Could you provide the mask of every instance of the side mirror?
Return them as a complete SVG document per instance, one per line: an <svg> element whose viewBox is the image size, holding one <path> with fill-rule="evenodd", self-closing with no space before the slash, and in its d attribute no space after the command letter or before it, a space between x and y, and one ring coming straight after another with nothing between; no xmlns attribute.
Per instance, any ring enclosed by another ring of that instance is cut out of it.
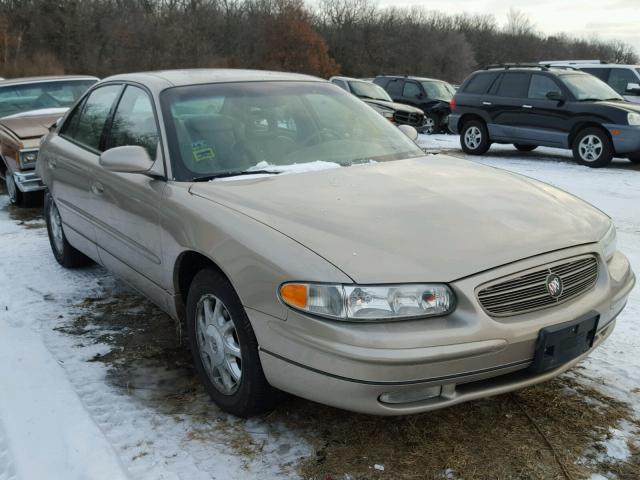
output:
<svg viewBox="0 0 640 480"><path fill-rule="evenodd" d="M109 149L101 154L99 160L99 164L107 170L115 172L126 173L147 173L155 163L150 157L146 149L140 146L122 146Z"/></svg>
<svg viewBox="0 0 640 480"><path fill-rule="evenodd" d="M555 91L551 91L546 94L546 98L553 101L561 102L565 101L565 97L561 92Z"/></svg>
<svg viewBox="0 0 640 480"><path fill-rule="evenodd" d="M399 125L397 128L414 142L418 139L418 134L417 130L413 127L409 125Z"/></svg>
<svg viewBox="0 0 640 480"><path fill-rule="evenodd" d="M626 92L636 94L640 94L640 85L639 83L631 82L633 83L628 83L626 88Z"/></svg>

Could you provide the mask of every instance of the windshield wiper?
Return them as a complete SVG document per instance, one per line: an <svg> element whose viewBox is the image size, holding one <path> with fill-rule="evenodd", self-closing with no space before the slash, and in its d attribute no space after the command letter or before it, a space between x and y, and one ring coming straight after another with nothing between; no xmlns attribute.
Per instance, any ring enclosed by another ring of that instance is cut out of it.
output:
<svg viewBox="0 0 640 480"><path fill-rule="evenodd" d="M580 99L579 102L594 101L603 101L603 99L597 98L582 98L584 99Z"/></svg>
<svg viewBox="0 0 640 480"><path fill-rule="evenodd" d="M221 173L196 177L194 177L189 181L194 182L203 182L221 178L250 175L259 174L267 174L276 175L282 173L278 171L268 170L243 170L241 171L221 172Z"/></svg>

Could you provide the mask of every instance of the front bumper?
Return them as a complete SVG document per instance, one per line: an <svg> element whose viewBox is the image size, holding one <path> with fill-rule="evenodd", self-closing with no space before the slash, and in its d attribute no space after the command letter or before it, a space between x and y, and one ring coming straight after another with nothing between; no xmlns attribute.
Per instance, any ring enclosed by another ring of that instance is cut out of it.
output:
<svg viewBox="0 0 640 480"><path fill-rule="evenodd" d="M604 126L610 132L616 154L623 154L640 153L640 126L619 125L611 124L605 124Z"/></svg>
<svg viewBox="0 0 640 480"><path fill-rule="evenodd" d="M14 172L13 176L16 186L21 192L26 193L40 191L44 190L45 186L40 177L36 173L35 171L26 171L22 172Z"/></svg>
<svg viewBox="0 0 640 480"><path fill-rule="evenodd" d="M579 318L589 311L600 316L594 349L601 344L614 328L615 319L623 308L636 280L627 259L618 252L608 264L601 260L598 244L574 248L532 258L451 283L458 299L458 307L454 313L446 317L414 321L380 324L358 324L320 320L290 310L285 321L247 309L260 346L260 356L266 377L273 386L302 397L341 408L365 413L388 415L415 413L443 407L473 399L502 393L547 380L563 372L584 358L589 352L551 371L534 375L526 369L533 361L535 345L540 329ZM511 317L493 318L484 312L475 298L475 288L490 280L558 260L587 253L598 254L599 274L597 284L592 290L559 306ZM399 403L382 402L380 396L389 394L413 400ZM421 392L431 392L435 386L437 394L432 398L420 398Z"/></svg>

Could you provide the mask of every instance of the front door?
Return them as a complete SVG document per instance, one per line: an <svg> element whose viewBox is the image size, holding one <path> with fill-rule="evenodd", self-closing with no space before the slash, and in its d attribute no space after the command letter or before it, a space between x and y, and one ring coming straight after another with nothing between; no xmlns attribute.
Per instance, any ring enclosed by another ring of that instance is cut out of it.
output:
<svg viewBox="0 0 640 480"><path fill-rule="evenodd" d="M157 301L163 300L160 290L164 289L150 280L161 278L162 258L160 228L159 224L162 198L166 184L165 179L136 173L117 173L99 167L92 184L91 194L98 209L99 220L96 225L96 236L99 254L103 265L131 282ZM133 145L145 147L151 158L163 162L159 147L159 133L157 121L150 97L142 88L132 85L127 85L119 101L107 130L104 147L105 151L118 146Z"/></svg>

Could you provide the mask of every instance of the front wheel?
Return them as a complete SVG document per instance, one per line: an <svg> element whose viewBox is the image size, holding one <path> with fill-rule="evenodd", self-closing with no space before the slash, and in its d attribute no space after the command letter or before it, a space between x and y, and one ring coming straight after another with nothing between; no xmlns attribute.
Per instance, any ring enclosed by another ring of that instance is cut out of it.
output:
<svg viewBox="0 0 640 480"><path fill-rule="evenodd" d="M93 262L89 258L69 244L64 233L61 217L56 204L48 192L45 196L44 208L45 218L50 245L54 256L60 265L66 268L75 268L88 265Z"/></svg>
<svg viewBox="0 0 640 480"><path fill-rule="evenodd" d="M264 375L259 357L257 340L243 306L229 281L215 269L205 268L196 274L190 287L187 299L187 326L190 347L196 368L208 394L222 410L240 417L247 417L262 413L273 408L281 397L281 393L269 385Z"/></svg>
<svg viewBox="0 0 640 480"><path fill-rule="evenodd" d="M481 120L472 120L465 123L460 133L460 141L462 150L466 153L474 155L481 155L487 152L491 144L486 126Z"/></svg>
<svg viewBox="0 0 640 480"><path fill-rule="evenodd" d="M515 148L519 151L524 152L529 152L534 150L538 147L535 145L530 145L518 144L514 144Z"/></svg>
<svg viewBox="0 0 640 480"><path fill-rule="evenodd" d="M579 164L595 168L603 167L611 163L614 153L612 142L607 133L599 128L595 127L591 127L583 130L575 137L573 144L573 154L574 158Z"/></svg>

